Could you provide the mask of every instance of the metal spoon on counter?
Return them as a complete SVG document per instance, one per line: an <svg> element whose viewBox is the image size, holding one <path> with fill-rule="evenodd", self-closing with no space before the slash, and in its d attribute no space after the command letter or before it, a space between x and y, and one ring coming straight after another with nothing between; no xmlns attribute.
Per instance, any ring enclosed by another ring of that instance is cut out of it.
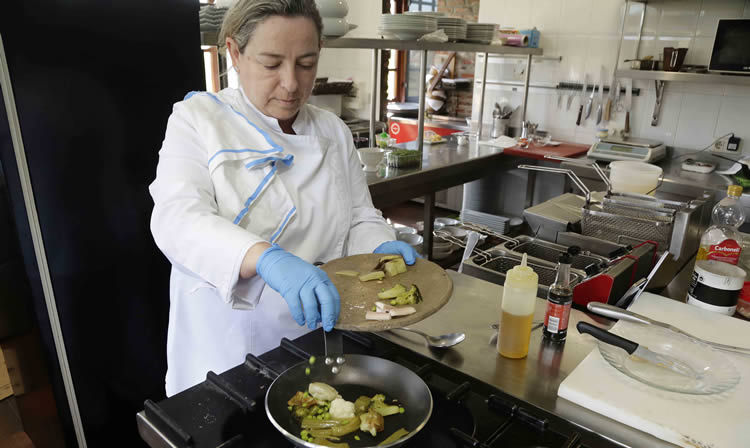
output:
<svg viewBox="0 0 750 448"><path fill-rule="evenodd" d="M401 330L415 333L421 335L425 340L429 346L439 348L446 348L454 346L461 342L465 339L465 333L453 333L436 336L429 335L417 330L405 327L400 328L392 328L391 331L396 330Z"/></svg>

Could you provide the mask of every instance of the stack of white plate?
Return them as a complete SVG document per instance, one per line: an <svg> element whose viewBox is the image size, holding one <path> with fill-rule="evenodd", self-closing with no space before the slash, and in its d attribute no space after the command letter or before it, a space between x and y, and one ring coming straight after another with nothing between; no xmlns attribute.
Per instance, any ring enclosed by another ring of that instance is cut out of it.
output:
<svg viewBox="0 0 750 448"><path fill-rule="evenodd" d="M431 17L443 17L444 15L445 14L439 12L421 11L406 11L402 13L405 15L419 15Z"/></svg>
<svg viewBox="0 0 750 448"><path fill-rule="evenodd" d="M469 23L467 26L466 40L474 42L489 43L494 39L497 28L497 24L483 23Z"/></svg>
<svg viewBox="0 0 750 448"><path fill-rule="evenodd" d="M489 229L501 234L505 234L509 227L509 218L497 215L489 214L469 209L464 208L461 213L461 220L465 222L477 224L489 228Z"/></svg>
<svg viewBox="0 0 750 448"><path fill-rule="evenodd" d="M450 40L466 39L467 35L467 24L465 20L460 18L446 17L437 17L438 29L443 29Z"/></svg>
<svg viewBox="0 0 750 448"><path fill-rule="evenodd" d="M437 18L433 16L429 16L421 14L383 14L381 17L378 30L381 35L397 39L406 40L415 40L426 34L433 32L437 30Z"/></svg>

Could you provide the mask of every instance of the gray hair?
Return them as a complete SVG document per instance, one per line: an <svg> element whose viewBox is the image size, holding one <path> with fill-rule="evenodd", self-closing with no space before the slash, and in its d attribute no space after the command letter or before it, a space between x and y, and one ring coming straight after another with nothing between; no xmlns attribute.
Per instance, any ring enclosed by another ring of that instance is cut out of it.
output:
<svg viewBox="0 0 750 448"><path fill-rule="evenodd" d="M312 20L317 30L319 38L319 45L323 26L321 17L314 0L239 0L226 12L219 36L219 43L224 47L227 37L231 37L237 44L240 52L243 53L255 30L262 22L272 16L293 17L304 17Z"/></svg>

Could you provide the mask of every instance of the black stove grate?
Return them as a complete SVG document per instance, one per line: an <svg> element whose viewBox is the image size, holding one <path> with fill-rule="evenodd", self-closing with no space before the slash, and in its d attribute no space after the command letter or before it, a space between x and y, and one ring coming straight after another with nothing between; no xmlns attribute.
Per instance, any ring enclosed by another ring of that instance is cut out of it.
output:
<svg viewBox="0 0 750 448"><path fill-rule="evenodd" d="M434 399L433 413L427 425L404 446L409 447L484 447L546 447L583 448L589 446L606 448L617 446L594 434L583 431L560 418L533 407L467 375L371 334L344 332L344 353L365 354L386 358L405 366L423 378L429 387ZM259 357L248 355L244 363L220 375L210 372L204 382L158 403L146 401L144 414L172 445L181 448L215 448L284 447L293 446L275 428L266 416L264 401L266 389L281 372L316 353L322 353L322 333L318 330L291 341L283 338L279 347Z"/></svg>

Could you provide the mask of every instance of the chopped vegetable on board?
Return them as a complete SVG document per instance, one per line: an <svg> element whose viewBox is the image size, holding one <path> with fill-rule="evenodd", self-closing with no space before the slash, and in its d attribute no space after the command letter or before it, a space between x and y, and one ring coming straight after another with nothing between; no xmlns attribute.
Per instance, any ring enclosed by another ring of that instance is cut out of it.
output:
<svg viewBox="0 0 750 448"><path fill-rule="evenodd" d="M360 276L359 275L359 280L363 282L365 282L375 280L380 280L384 278L386 274L382 271L374 271Z"/></svg>
<svg viewBox="0 0 750 448"><path fill-rule="evenodd" d="M402 257L397 259L390 261L385 264L385 272L389 277L393 277L399 274L407 272L406 265Z"/></svg>
<svg viewBox="0 0 750 448"><path fill-rule="evenodd" d="M406 293L407 291L406 287L400 284L397 284L390 288L391 289L384 290L378 294L378 298L383 299L390 299L395 298L401 294Z"/></svg>
<svg viewBox="0 0 750 448"><path fill-rule="evenodd" d="M422 301L422 297L418 287L416 285L412 285L410 290L404 293L399 295L395 299L390 300L390 304L394 306L409 305L413 305L418 303Z"/></svg>
<svg viewBox="0 0 750 448"><path fill-rule="evenodd" d="M374 269L373 268L374 271L383 270L384 267L387 262L398 259L402 259L403 258L399 255L387 255L380 258L378 263Z"/></svg>
<svg viewBox="0 0 750 448"><path fill-rule="evenodd" d="M393 317L399 317L408 315L416 313L416 309L411 306L402 306L398 307L392 307L386 312Z"/></svg>
<svg viewBox="0 0 750 448"><path fill-rule="evenodd" d="M373 320L380 321L389 320L392 318L391 314L390 314L386 312L368 311L366 314L366 320Z"/></svg>
<svg viewBox="0 0 750 448"><path fill-rule="evenodd" d="M337 275L352 277L356 277L359 276L359 272L351 270L345 270L341 271L338 271L334 273Z"/></svg>

